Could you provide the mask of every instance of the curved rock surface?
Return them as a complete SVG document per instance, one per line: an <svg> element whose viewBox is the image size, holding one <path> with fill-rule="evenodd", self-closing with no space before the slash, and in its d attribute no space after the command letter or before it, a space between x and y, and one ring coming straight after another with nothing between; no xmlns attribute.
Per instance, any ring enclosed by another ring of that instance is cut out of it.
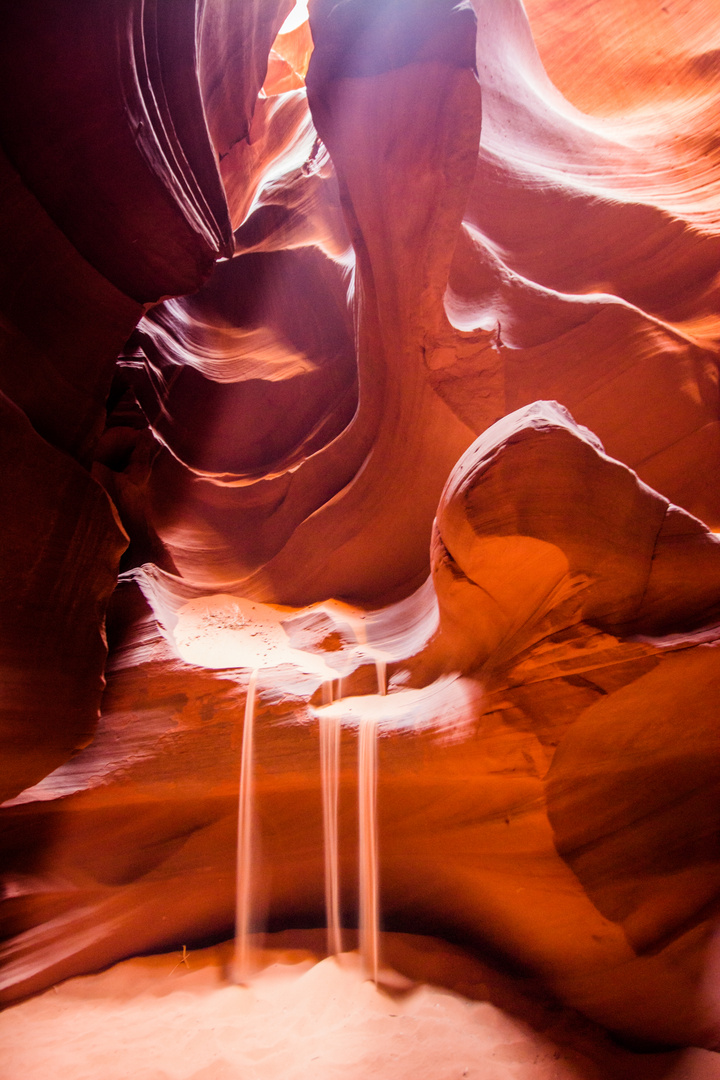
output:
<svg viewBox="0 0 720 1080"><path fill-rule="evenodd" d="M720 613L718 326L717 14L712 4L585 4L563 0L478 0L476 9L439 0L311 2L310 20L278 34L289 4L115 0L108 6L32 0L6 14L1 53L2 218L7 238L2 280L3 586L2 659L8 696L2 719L3 1000L7 1002L133 954L228 936L233 927L239 760L250 669L259 667L256 750L259 861L254 904L270 927L323 924L323 864L318 731L321 716L341 720L341 875L345 921L357 922L357 729L368 715L378 721L381 907L387 927L457 939L625 1038L714 1049L720 1045L717 984L718 820L716 707ZM327 680L342 680L341 699L327 704Z"/></svg>
<svg viewBox="0 0 720 1080"><path fill-rule="evenodd" d="M12 797L47 774L92 739L99 714L106 650L104 627L105 609L116 582L118 562L128 540L104 491L79 464L41 440L18 407L0 394L0 440L4 464L0 499L3 528L3 557L0 577L4 616L0 625L0 664L3 687L3 708L0 716L1 798Z"/></svg>
<svg viewBox="0 0 720 1080"><path fill-rule="evenodd" d="M328 708L342 719L341 796L343 904L352 922L357 882L355 771L357 718L370 708L380 728L379 810L383 912L390 925L441 928L517 965L603 1025L637 1038L715 1046L720 1019L716 997L697 980L712 958L719 868L715 849L717 742L713 728L719 630L640 638L676 622L673 592L645 607L642 593L652 594L653 543L662 546L665 520L681 520L674 555L704 539L708 554L685 571L690 597L695 576L704 583L703 597L685 605L689 623L712 620L720 603L720 543L696 521L641 484L627 467L606 457L596 439L556 406L538 404L502 420L475 443L454 470L439 506L433 586L372 615L333 603L302 610L253 608L251 627L278 618L291 647L261 671L256 735L258 812L262 851L257 900L272 926L290 919L322 920L322 856L317 719ZM170 576L144 573L138 579L157 614L136 606L136 585L124 585L120 624L136 620L115 649L100 731L89 749L5 807L15 934L6 947L3 993L10 998L127 954L230 931L233 917L237 781L247 673L237 670L249 654L238 638L247 601L228 595L188 601ZM562 518L533 486L537 475L589 493L594 544L588 544L585 517ZM343 679L343 700L321 706L319 660ZM388 663L389 695L378 697L374 660L379 655ZM53 886L37 859L44 843L52 854ZM685 740L676 738L689 699L693 720Z"/></svg>

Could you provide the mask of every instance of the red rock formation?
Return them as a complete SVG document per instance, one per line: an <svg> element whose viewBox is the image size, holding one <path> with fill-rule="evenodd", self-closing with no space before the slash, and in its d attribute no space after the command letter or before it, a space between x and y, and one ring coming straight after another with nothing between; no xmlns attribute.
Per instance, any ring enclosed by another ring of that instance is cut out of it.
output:
<svg viewBox="0 0 720 1080"><path fill-rule="evenodd" d="M639 483L629 469L603 455L595 439L556 408L532 408L496 424L460 461L441 502L434 559L439 616L430 589L366 619L367 643L390 658L391 692L385 700L374 696L374 672L353 634L351 612L338 606L282 616L291 641L344 675L345 715L371 705L381 723L380 792L383 909L393 924L444 929L519 964L593 1018L621 1032L650 1039L715 1045L718 1003L695 983L713 948L711 907L720 881L714 848L717 744L710 720L694 723L687 744L675 735L692 684L693 715L713 717L717 658L706 634L634 640L608 632L610 626L657 631L665 618L677 624L672 594L663 609L642 599L652 593L653 537L662 545L666 520L687 522L675 530L674 555L704 539L707 560L685 572L689 597L695 575L706 584L703 598L685 603L689 622L710 618L720 600L719 543L693 520ZM224 628L232 625L232 599L205 599L205 614L191 631L182 597L146 578L144 588L169 630L164 643L142 613L115 656L101 729L89 750L5 808L11 836L25 841L12 857L15 933L6 953L5 993L14 996L137 949L159 949L181 938L230 931L234 907L235 812L245 675L190 666L177 658L204 636L218 650ZM322 857L317 734L310 698L319 676L302 676L300 670L276 665L261 676L257 776L262 852L261 897L271 921L322 920ZM342 812L344 902L352 913L355 893L355 738L349 729L343 737ZM522 459L542 461L544 477L593 494L573 528L536 490ZM26 838L51 835L51 869L63 886L49 889L37 846L26 847ZM466 671L460 684L441 672Z"/></svg>
<svg viewBox="0 0 720 1080"><path fill-rule="evenodd" d="M196 43L195 4L66 4L35 1L5 11L0 51L0 114L3 244L0 358L5 464L1 491L3 529L1 662L6 693L0 728L6 760L1 792L14 794L59 764L93 736L103 682L105 609L126 540L111 503L87 470L95 458L125 465L135 446L132 476L116 478L96 469L113 497L123 488L128 529L147 533L145 555L161 557L161 546L148 529L138 483L138 456L149 462L148 441L134 428L106 432L106 407L118 354L147 304L165 295L198 288L219 257L233 251L227 206L204 115L201 84L212 80L209 46ZM252 38L270 43L281 16L272 4L254 15ZM255 75L246 70L242 93L254 101L265 74L265 60L258 60ZM198 27L212 37L219 13L208 4L198 9ZM236 49L252 54L256 44L235 38Z"/></svg>
<svg viewBox="0 0 720 1080"><path fill-rule="evenodd" d="M3 766L0 782L2 799L11 798L46 775L92 739L99 710L106 653L104 629L105 608L116 581L118 560L127 540L105 493L80 465L44 441L31 426L26 416L4 396L0 396L3 466L2 499L3 543L2 592L4 613L0 629L4 707L0 735Z"/></svg>
<svg viewBox="0 0 720 1080"><path fill-rule="evenodd" d="M392 927L447 934L493 956L609 1028L636 1039L717 1047L720 1004L713 989L718 875L715 707L720 581L718 466L717 326L718 192L712 51L718 16L705 4L661 14L638 0L617 34L598 4L528 0L495 0L472 11L435 0L315 5L306 24L272 42L286 9L275 3L114 3L105 9L35 0L8 14L0 66L7 236L0 388L7 397L3 657L12 698L1 729L7 770L2 812L6 934L0 983L6 1001L133 953L231 933L234 906L236 803L248 660L238 646L249 620L278 654L261 672L257 724L258 809L262 856L256 903L273 926L324 921L317 726L322 670L343 677L341 813L345 918L357 916L356 736L358 717L371 708L380 722L380 836L383 915ZM105 668L104 617L125 539L130 539L110 609L112 654ZM388 662L389 695L376 696L375 656ZM599 89L599 74L624 64L623 84ZM98 731L91 743L104 671L108 681ZM641 46L647 34L661 45L660 63ZM590 26L602 46L585 65Z"/></svg>

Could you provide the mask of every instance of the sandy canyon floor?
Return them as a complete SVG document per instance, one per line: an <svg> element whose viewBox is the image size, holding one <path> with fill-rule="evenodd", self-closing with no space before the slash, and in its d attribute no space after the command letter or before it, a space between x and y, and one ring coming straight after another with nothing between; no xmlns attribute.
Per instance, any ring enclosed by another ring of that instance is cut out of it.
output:
<svg viewBox="0 0 720 1080"><path fill-rule="evenodd" d="M720 1080L720 1055L701 1050L637 1053L616 1046L605 1034L578 1016L522 994L511 980L457 949L431 938L399 934L383 934L383 954L387 964L380 988L363 978L356 952L322 959L322 931L269 935L250 986L234 986L227 976L232 957L232 943L195 951L134 958L96 974L71 979L0 1014L0 1077L4 1080L244 1080L368 1080L372 1077L435 1080Z"/></svg>

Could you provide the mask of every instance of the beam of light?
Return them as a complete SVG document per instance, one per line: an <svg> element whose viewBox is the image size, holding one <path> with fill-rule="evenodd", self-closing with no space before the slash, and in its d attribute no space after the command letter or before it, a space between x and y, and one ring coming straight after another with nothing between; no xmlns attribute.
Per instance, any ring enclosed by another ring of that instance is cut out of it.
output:
<svg viewBox="0 0 720 1080"><path fill-rule="evenodd" d="M279 33L284 34L290 33L308 19L308 15L307 0L296 0L295 6L281 26Z"/></svg>

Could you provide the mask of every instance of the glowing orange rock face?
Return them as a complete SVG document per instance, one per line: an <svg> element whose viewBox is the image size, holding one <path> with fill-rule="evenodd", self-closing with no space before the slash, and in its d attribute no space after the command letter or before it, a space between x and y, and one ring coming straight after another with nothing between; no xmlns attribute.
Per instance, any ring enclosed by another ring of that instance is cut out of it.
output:
<svg viewBox="0 0 720 1080"><path fill-rule="evenodd" d="M161 622L177 630L164 641L151 614L135 606L134 624L116 648L101 730L91 748L5 808L13 837L57 820L52 866L74 890L59 920L38 925L34 908L17 904L20 930L36 925L35 934L8 942L5 995L23 994L63 975L106 963L133 949L159 949L180 937L229 931L233 916L237 781L247 671L193 667L177 655L236 636L237 663L260 664L242 644L242 634L256 634L255 651L285 649L259 676L255 743L259 841L257 902L271 921L322 919L322 818L317 719L329 708L342 720L340 767L340 872L345 918L354 923L357 899L356 770L358 720L369 710L379 729L380 880L383 911L393 924L440 930L497 951L601 1023L636 1038L716 1044L718 1005L696 976L712 959L713 919L705 912L717 889L717 753L713 707L719 674L715 630L649 637L646 632L682 626L671 590L652 602L652 537L672 536L672 557L704 553L685 573L685 627L713 620L720 597L720 542L639 482L628 469L604 456L597 440L554 405L536 405L496 424L461 459L440 502L432 588L370 616L336 603L293 612L221 597L188 603L169 576L139 578ZM535 489L538 459L546 482L588 494L561 517ZM342 701L321 705L319 661L342 678ZM373 655L386 657L389 695L377 694ZM18 900L41 879L13 873ZM634 638L609 628L632 626ZM132 606L117 614L128 625Z"/></svg>
<svg viewBox="0 0 720 1080"><path fill-rule="evenodd" d="M231 932L234 909L237 787L248 669L260 667L255 752L260 861L256 899L272 925L321 922L324 889L318 724L330 715L340 722L340 897L347 921L357 922L357 729L370 716L377 725L381 907L393 927L449 934L514 965L595 1020L630 1037L718 1046L720 1007L713 985L718 890L716 710L720 600L718 461L718 190L715 53L720 24L710 5L612 5L503 0L470 8L441 3L313 4L310 21L277 36L287 4L115 4L105 21L84 5L79 41L99 41L96 59L70 80L60 51L47 69L61 85L51 113L40 108L50 89L21 64L22 47L48 53L60 7L35 0L10 20L8 87L0 117L12 200L44 240L48 266L38 267L22 229L13 228L1 386L8 399L9 456L22 448L23 466L5 474L10 595L6 666L24 676L3 730L10 766L2 814L9 928L0 983L6 1001L128 954ZM97 736L91 737L103 670L102 622L124 543L103 484L130 539L111 607L107 687ZM327 672L342 680L341 701L322 703ZM387 666L388 696L377 695L376 662ZM111 364L144 306L112 381Z"/></svg>

